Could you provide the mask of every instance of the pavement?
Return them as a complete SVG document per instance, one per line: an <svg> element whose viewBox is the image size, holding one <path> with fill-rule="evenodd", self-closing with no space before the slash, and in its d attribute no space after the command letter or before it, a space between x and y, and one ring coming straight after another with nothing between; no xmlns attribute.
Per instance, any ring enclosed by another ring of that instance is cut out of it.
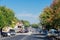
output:
<svg viewBox="0 0 60 40"><path fill-rule="evenodd" d="M16 33L16 35L15 36L7 37L2 38L2 40L52 40L52 38L42 37L43 36L38 34L40 33L35 34L37 33L33 34L32 32L27 32L29 33ZM1 40L1 37L0 39Z"/></svg>
<svg viewBox="0 0 60 40"><path fill-rule="evenodd" d="M36 37L41 35L36 34L33 34L29 33L31 34L27 33L22 33L24 34L20 33L16 35L11 37L2 38L2 40L47 40L49 39L42 37L44 38ZM22 35L21 36L21 34L22 34Z"/></svg>
<svg viewBox="0 0 60 40"><path fill-rule="evenodd" d="M16 35L18 36L10 37L3 39L1 40L44 40L45 38L42 39L40 38L35 37L35 35Z"/></svg>
<svg viewBox="0 0 60 40"><path fill-rule="evenodd" d="M26 36L24 35L17 35L13 37L2 38L4 39L1 40L20 40L24 37Z"/></svg>

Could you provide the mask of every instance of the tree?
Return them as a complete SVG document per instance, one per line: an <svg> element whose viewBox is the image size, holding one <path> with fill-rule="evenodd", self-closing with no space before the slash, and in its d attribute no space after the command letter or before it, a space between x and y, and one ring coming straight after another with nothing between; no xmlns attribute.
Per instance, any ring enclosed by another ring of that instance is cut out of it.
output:
<svg viewBox="0 0 60 40"><path fill-rule="evenodd" d="M29 21L23 20L21 20L25 27L29 27L30 25Z"/></svg>
<svg viewBox="0 0 60 40"><path fill-rule="evenodd" d="M37 24L32 24L31 26L34 28L38 28L40 26Z"/></svg>
<svg viewBox="0 0 60 40"><path fill-rule="evenodd" d="M59 22L60 18L60 7L59 3L60 5L60 0L54 0L50 7L46 7L42 13L39 17L40 19L40 23L46 26L48 28L46 29L54 28L58 28L59 25L60 27L60 20Z"/></svg>
<svg viewBox="0 0 60 40"><path fill-rule="evenodd" d="M52 24L54 15L52 15L52 9L50 7L46 7L48 8L45 8L41 15L39 16L40 20L40 23L45 26L49 25L50 27ZM50 28L49 26L48 28Z"/></svg>
<svg viewBox="0 0 60 40"><path fill-rule="evenodd" d="M6 26L10 26L14 23L12 22L16 23L16 19L17 20L14 14L13 10L10 9L4 6L0 6L0 28L2 31L2 28Z"/></svg>

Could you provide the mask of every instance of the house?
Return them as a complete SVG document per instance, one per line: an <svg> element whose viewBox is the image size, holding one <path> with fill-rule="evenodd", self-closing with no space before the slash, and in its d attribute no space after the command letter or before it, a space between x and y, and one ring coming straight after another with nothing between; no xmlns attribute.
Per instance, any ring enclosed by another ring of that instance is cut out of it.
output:
<svg viewBox="0 0 60 40"><path fill-rule="evenodd" d="M20 31L24 32L25 29L23 23L21 22L17 22L14 28L8 26L4 27L2 31L7 32L11 29L14 29L16 31L14 32L19 32Z"/></svg>
<svg viewBox="0 0 60 40"><path fill-rule="evenodd" d="M24 26L22 22L17 22L15 27L14 28L16 32L22 31L23 33L24 29Z"/></svg>
<svg viewBox="0 0 60 40"><path fill-rule="evenodd" d="M10 29L14 29L11 27L7 26L3 28L2 31L5 32L9 32Z"/></svg>

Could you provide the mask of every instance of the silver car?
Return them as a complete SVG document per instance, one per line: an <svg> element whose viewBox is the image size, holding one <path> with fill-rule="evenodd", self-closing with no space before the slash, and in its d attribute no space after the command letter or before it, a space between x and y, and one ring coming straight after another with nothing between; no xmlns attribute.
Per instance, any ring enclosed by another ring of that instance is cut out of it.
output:
<svg viewBox="0 0 60 40"><path fill-rule="evenodd" d="M57 30L53 29L50 29L48 33L48 36L58 36L58 34Z"/></svg>
<svg viewBox="0 0 60 40"><path fill-rule="evenodd" d="M11 36L16 34L16 33L14 29L10 29L9 32L11 35Z"/></svg>

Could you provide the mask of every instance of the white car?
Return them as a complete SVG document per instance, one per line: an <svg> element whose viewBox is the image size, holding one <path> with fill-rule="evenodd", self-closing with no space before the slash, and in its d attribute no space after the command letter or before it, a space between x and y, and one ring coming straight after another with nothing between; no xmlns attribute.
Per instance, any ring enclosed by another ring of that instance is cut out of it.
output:
<svg viewBox="0 0 60 40"><path fill-rule="evenodd" d="M15 30L14 29L10 29L9 32L11 36L16 34Z"/></svg>
<svg viewBox="0 0 60 40"><path fill-rule="evenodd" d="M5 37L12 35L8 32L3 32L0 34L4 37Z"/></svg>

